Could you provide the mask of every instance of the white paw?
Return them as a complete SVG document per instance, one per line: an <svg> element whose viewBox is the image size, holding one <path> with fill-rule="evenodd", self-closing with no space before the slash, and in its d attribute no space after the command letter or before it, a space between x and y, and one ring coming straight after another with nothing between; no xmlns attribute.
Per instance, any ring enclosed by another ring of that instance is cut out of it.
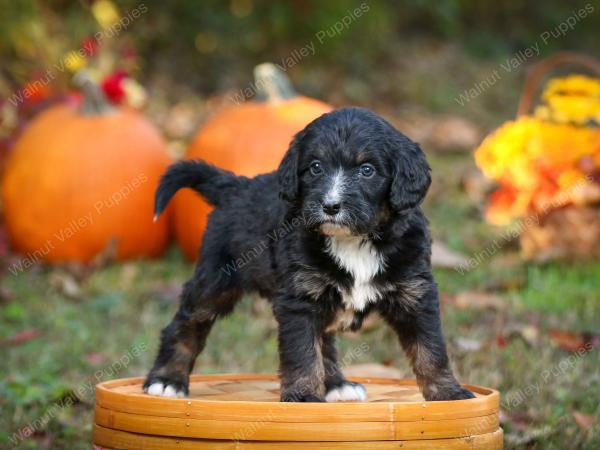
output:
<svg viewBox="0 0 600 450"><path fill-rule="evenodd" d="M156 382L151 385L145 389L145 392L150 395L174 398L181 398L185 397L185 392L176 390L173 386L169 385L165 386L160 382Z"/></svg>
<svg viewBox="0 0 600 450"><path fill-rule="evenodd" d="M337 388L333 389L327 393L325 398L326 402L333 402L356 401L364 402L367 398L367 394L365 389L362 385L358 384L345 384Z"/></svg>

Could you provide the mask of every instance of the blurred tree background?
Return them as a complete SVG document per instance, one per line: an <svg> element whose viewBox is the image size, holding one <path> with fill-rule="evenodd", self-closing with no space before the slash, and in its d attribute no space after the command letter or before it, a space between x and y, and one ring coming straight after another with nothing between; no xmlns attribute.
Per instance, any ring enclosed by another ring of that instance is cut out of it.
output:
<svg viewBox="0 0 600 450"><path fill-rule="evenodd" d="M430 52L441 52L440 47L453 47L457 72L461 69L462 54L484 61L495 61L538 42L542 33L552 31L575 12L588 6L599 8L600 4L583 0L568 2L532 2L524 0L502 0L491 2L468 0L443 0L435 2L416 0L368 2L368 12L335 36L325 38L321 44L315 38L316 34L328 29L362 3L344 0L321 2L314 0L295 0L280 2L245 0L191 2L178 0L168 2L122 0L114 2L122 15L144 4L147 12L132 21L118 37L121 46L126 41L139 56L138 75L143 82L154 76L163 75L203 93L213 93L241 86L248 82L252 67L261 61L278 62L312 41L316 43L316 51L291 70L300 78L300 90L314 96L335 90L342 73L344 79L357 79L357 85L350 84L344 92L350 101L364 101L366 97L389 99L390 102L412 100L410 87L401 88L395 79L383 76L386 72L409 70ZM32 76L59 60L62 52L78 49L83 41L98 31L98 23L90 12L93 1L26 0L15 2L2 0L0 43L3 82L13 88L30 80ZM583 27L578 24L540 46L541 57L560 49L597 50L600 14L589 14ZM444 74L436 73L429 88L439 90ZM442 109L457 105L441 101L433 105ZM460 74L455 73L456 83L461 81Z"/></svg>

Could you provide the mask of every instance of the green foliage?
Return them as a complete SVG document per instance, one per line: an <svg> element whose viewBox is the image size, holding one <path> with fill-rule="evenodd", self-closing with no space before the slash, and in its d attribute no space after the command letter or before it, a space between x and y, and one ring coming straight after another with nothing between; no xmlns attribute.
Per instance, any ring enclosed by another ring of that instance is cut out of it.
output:
<svg viewBox="0 0 600 450"><path fill-rule="evenodd" d="M408 56L393 53L395 42L410 40L416 37L455 42L483 58L505 56L540 41L540 34L553 30L577 11L592 3L582 0L571 2L533 2L522 0L502 0L491 2L468 0L442 0L434 2L422 0L363 2L355 0L273 2L262 0L210 0L201 2L145 0L147 11L129 25L119 38L134 41L147 70L161 69L176 59L179 77L190 79L191 75L202 74L193 81L206 90L235 86L247 79L252 67L263 60L280 61L311 42L315 44L315 53L302 59L302 70L323 66L334 66L339 70L357 74L364 73L382 64L388 66L395 61L401 62ZM40 1L30 0L11 2L5 0L0 21L0 53L17 58L5 70L22 82L36 69L43 70L57 60L63 52L79 48L81 40L99 30L99 26L93 18L88 2ZM551 39L540 48L543 55L560 49L569 48L594 50L596 43L595 31L600 27L600 14L589 14L557 39ZM123 16L141 5L137 0L119 0L114 2ZM352 12L363 4L369 9L358 17ZM335 26L345 20L345 24L336 33ZM319 33L332 32L319 40Z"/></svg>

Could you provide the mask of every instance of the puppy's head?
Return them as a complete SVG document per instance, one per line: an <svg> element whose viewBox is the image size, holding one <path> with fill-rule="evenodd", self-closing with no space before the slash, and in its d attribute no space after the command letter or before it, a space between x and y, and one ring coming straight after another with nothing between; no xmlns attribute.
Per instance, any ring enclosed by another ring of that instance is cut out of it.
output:
<svg viewBox="0 0 600 450"><path fill-rule="evenodd" d="M321 116L296 135L278 170L282 198L296 204L301 210L308 226L328 235L358 235L370 233L394 214L414 208L421 203L430 184L430 169L423 153L417 144L413 142L376 114L361 108L344 108Z"/></svg>

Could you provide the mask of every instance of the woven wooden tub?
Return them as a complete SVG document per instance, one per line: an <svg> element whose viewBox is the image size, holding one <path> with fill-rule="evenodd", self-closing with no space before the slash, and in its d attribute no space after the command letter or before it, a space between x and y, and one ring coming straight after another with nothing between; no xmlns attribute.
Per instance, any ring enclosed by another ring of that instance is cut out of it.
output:
<svg viewBox="0 0 600 450"><path fill-rule="evenodd" d="M447 402L424 402L414 381L377 378L351 378L365 385L369 398L366 403L280 403L278 377L266 374L228 374L224 375L193 375L191 381L189 399L175 399L147 396L142 391L143 378L131 378L100 383L96 389L96 405L93 441L97 448L105 449L144 450L183 449L237 450L340 449L502 449L503 433L499 426L499 395L497 391L479 386L467 385L476 395L475 399Z"/></svg>

